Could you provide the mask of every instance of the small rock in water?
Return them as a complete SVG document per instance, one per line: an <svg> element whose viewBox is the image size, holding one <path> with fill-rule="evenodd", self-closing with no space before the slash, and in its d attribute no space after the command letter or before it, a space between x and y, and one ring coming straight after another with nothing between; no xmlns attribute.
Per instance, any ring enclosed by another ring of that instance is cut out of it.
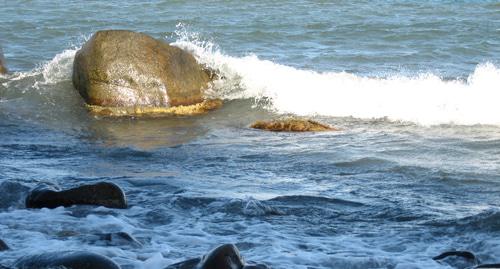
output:
<svg viewBox="0 0 500 269"><path fill-rule="evenodd" d="M98 254L82 251L80 252L75 252L71 253L67 252L59 253L50 253L26 257L22 258L15 263L14 267L18 269L37 269L60 268L62 267L66 269L121 269L118 265L108 258Z"/></svg>
<svg viewBox="0 0 500 269"><path fill-rule="evenodd" d="M239 252L236 246L232 244L227 244L220 246L213 250L209 253L203 257L200 263L201 264L200 268L205 269L228 269L243 268L244 264L244 261Z"/></svg>
<svg viewBox="0 0 500 269"><path fill-rule="evenodd" d="M258 121L250 126L252 128L278 132L308 132L331 131L337 131L338 129L332 127L309 119L289 118L282 119L267 121Z"/></svg>
<svg viewBox="0 0 500 269"><path fill-rule="evenodd" d="M6 243L2 240L0 238L0 251L5 251L10 249Z"/></svg>
<svg viewBox="0 0 500 269"><path fill-rule="evenodd" d="M174 264L171 265L164 269L267 269L268 267L263 264L251 264L245 265L244 259L241 256L236 246L232 244L225 244L218 247L211 251L206 255L201 258L197 258Z"/></svg>
<svg viewBox="0 0 500 269"><path fill-rule="evenodd" d="M92 205L103 206L111 208L127 208L126 198L124 193L116 184L105 182L101 182L93 185L85 185L67 190L63 191L59 191L43 188L36 188L26 197L26 208L55 208L61 206L67 207L74 205Z"/></svg>
<svg viewBox="0 0 500 269"><path fill-rule="evenodd" d="M476 258L474 254L468 251L449 251L441 254L435 257L433 257L433 260L435 260L441 263L445 263L449 265L454 268L462 269L466 268L470 268L479 264L479 260Z"/></svg>

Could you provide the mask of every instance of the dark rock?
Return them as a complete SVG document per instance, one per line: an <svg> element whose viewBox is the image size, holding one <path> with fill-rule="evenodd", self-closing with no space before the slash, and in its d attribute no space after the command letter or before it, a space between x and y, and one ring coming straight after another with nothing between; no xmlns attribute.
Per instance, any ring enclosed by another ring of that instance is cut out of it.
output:
<svg viewBox="0 0 500 269"><path fill-rule="evenodd" d="M439 261L440 263L444 263L449 265L454 268L470 268L479 264L479 260L476 258L474 254L468 251L449 251L441 254L435 257L433 257L433 260Z"/></svg>
<svg viewBox="0 0 500 269"><path fill-rule="evenodd" d="M244 261L241 256L236 246L232 244L226 244L216 248L209 253L203 257L200 263L200 269L230 269L243 268L244 264Z"/></svg>
<svg viewBox="0 0 500 269"><path fill-rule="evenodd" d="M29 191L29 187L23 185L19 183L11 181L5 181L0 184L0 208L8 208L13 206L16 207L20 207L24 206L24 198Z"/></svg>
<svg viewBox="0 0 500 269"><path fill-rule="evenodd" d="M267 265L263 264L256 264L252 265L246 265L242 268L245 269L269 269L269 267Z"/></svg>
<svg viewBox="0 0 500 269"><path fill-rule="evenodd" d="M8 71L5 64L5 60L4 58L2 49L0 47L0 74L4 74Z"/></svg>
<svg viewBox="0 0 500 269"><path fill-rule="evenodd" d="M26 208L41 208L45 207L50 208L55 208L61 206L67 207L74 205L94 205L103 206L111 208L127 208L127 204L124 192L115 184L106 182L103 182L91 185L86 185L63 191L59 191L43 188L34 189L26 198Z"/></svg>
<svg viewBox="0 0 500 269"><path fill-rule="evenodd" d="M0 251L5 251L10 249L6 243L2 240L0 238Z"/></svg>
<svg viewBox="0 0 500 269"><path fill-rule="evenodd" d="M164 42L155 39L145 34L122 30L97 31L83 46L76 54L73 67L73 84L88 104L107 107L166 107L197 104L203 101L203 90L207 88L210 79L202 66L198 64L191 54L179 48L171 46Z"/></svg>
<svg viewBox="0 0 500 269"><path fill-rule="evenodd" d="M79 252L74 252L50 253L26 257L19 260L14 264L14 267L20 269L35 269L56 268L63 267L67 269L121 269L118 265L108 258L101 255L83 251Z"/></svg>
<svg viewBox="0 0 500 269"><path fill-rule="evenodd" d="M171 265L164 269L267 269L268 267L263 264L250 264L246 265L238 250L236 246L232 244L226 244L216 248L201 258L197 258L174 264Z"/></svg>
<svg viewBox="0 0 500 269"><path fill-rule="evenodd" d="M339 130L329 126L309 119L287 118L283 119L274 120L268 121L258 121L250 126L252 128L278 132L307 132L330 131L335 131Z"/></svg>
<svg viewBox="0 0 500 269"><path fill-rule="evenodd" d="M435 257L433 257L433 260L440 260L450 256L458 256L467 259L472 260L476 260L476 258L474 254L468 251L447 251L449 252L445 252Z"/></svg>

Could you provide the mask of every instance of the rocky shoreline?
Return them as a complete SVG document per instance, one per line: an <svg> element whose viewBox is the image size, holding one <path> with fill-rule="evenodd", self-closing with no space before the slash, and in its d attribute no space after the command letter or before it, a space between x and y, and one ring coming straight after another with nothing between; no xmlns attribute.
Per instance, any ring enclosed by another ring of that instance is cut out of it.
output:
<svg viewBox="0 0 500 269"><path fill-rule="evenodd" d="M35 188L28 192L25 199L26 208L31 209L63 207L88 205L95 206L101 206L120 209L127 209L126 193L116 184L107 182L100 182L95 184L83 185L66 190L54 190L42 185ZM55 268L78 269L120 269L121 267L110 259L102 255L86 251L62 251L60 252L50 252L22 257L8 267L4 264L0 264L0 269L44 269ZM223 244L209 251L200 257L188 259L184 261L172 264L162 269L270 269L268 265L252 261L246 262L234 244ZM481 264L480 260L470 251L448 251L432 258L438 263L456 268L500 268L500 264ZM106 245L112 246L127 245L137 248L143 247L142 243L126 232L96 234L88 237L95 242L102 242ZM0 238L0 251L9 251L12 249Z"/></svg>

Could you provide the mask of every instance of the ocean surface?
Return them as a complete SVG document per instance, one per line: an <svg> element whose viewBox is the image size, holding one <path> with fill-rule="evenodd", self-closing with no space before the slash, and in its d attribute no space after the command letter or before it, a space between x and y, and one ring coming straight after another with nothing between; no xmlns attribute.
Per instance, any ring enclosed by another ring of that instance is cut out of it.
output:
<svg viewBox="0 0 500 269"><path fill-rule="evenodd" d="M102 254L128 269L160 269L172 263L199 256L222 243L236 243L245 259L268 264L275 269L366 268L453 268L431 259L447 250L470 250L485 263L500 262L500 7L499 1L241 1L114 1L38 1L0 0L0 43L11 73L0 77L0 236L13 250L0 253L0 264L8 265L26 255L65 250L87 250ZM207 95L226 100L223 108L199 117L106 119L88 116L82 100L70 82L74 53L95 31L104 29L127 29L143 32L192 52L198 61L217 70L222 78ZM124 210L82 206L51 209L25 209L24 198L29 189L42 184L66 188L100 181L115 182L125 190L130 207ZM248 128L254 120L275 118L285 115L306 116L335 126L342 131L321 133L271 133ZM135 237L143 246L110 245L95 239L95 234L124 231Z"/></svg>

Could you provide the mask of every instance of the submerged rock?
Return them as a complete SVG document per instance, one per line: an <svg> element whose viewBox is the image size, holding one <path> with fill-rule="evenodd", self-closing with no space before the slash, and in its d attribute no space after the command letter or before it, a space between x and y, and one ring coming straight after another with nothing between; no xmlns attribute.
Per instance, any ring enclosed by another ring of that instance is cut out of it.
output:
<svg viewBox="0 0 500 269"><path fill-rule="evenodd" d="M245 261L241 256L236 246L232 244L225 244L218 247L211 251L206 255L201 258L192 259L171 265L164 269L267 269L268 267L263 264L251 264L245 265Z"/></svg>
<svg viewBox="0 0 500 269"><path fill-rule="evenodd" d="M447 264L454 268L471 268L479 264L479 260L476 258L474 254L468 251L449 251L441 254L435 257L433 257L433 260L440 262L438 263Z"/></svg>
<svg viewBox="0 0 500 269"><path fill-rule="evenodd" d="M203 90L207 89L211 80L208 74L190 53L144 34L125 30L107 30L96 32L83 46L76 54L73 67L73 84L80 94L89 105L104 107L128 107L132 109L140 108L146 111L150 108L164 108L193 105L203 101Z"/></svg>
<svg viewBox="0 0 500 269"><path fill-rule="evenodd" d="M280 119L268 121L258 121L250 126L252 128L279 132L283 131L288 132L307 132L330 131L335 131L339 129L308 119L288 118L283 118L285 119Z"/></svg>
<svg viewBox="0 0 500 269"><path fill-rule="evenodd" d="M124 192L116 184L105 182L101 182L93 185L86 185L63 191L59 191L43 188L34 189L26 198L26 208L41 208L45 207L50 208L55 208L61 206L67 207L74 205L94 205L103 206L111 208L127 208L127 204Z"/></svg>
<svg viewBox="0 0 500 269"><path fill-rule="evenodd" d="M98 240L102 241L108 246L116 246L129 245L135 247L141 247L142 245L140 242L129 234L125 232L115 232L117 233L113 233L95 234L98 238Z"/></svg>
<svg viewBox="0 0 500 269"><path fill-rule="evenodd" d="M494 268L500 268L500 264L480 264L480 260L471 252L467 251L448 251L432 258L440 263L444 263L454 268L462 269L469 268L479 268L483 269Z"/></svg>
<svg viewBox="0 0 500 269"><path fill-rule="evenodd" d="M0 251L5 251L10 249L6 243L2 240L0 238Z"/></svg>
<svg viewBox="0 0 500 269"><path fill-rule="evenodd" d="M13 267L20 269L36 269L55 268L78 269L121 269L118 265L108 258L98 254L82 251L80 252L75 252L51 253L32 256L22 258L15 263Z"/></svg>
<svg viewBox="0 0 500 269"><path fill-rule="evenodd" d="M5 64L5 60L4 58L2 49L0 47L0 74L4 74L7 73L7 69Z"/></svg>
<svg viewBox="0 0 500 269"><path fill-rule="evenodd" d="M433 260L440 260L444 259L448 257L452 257L454 256L464 258L464 259L476 261L477 259L474 254L468 251L447 251L437 256L433 257Z"/></svg>

